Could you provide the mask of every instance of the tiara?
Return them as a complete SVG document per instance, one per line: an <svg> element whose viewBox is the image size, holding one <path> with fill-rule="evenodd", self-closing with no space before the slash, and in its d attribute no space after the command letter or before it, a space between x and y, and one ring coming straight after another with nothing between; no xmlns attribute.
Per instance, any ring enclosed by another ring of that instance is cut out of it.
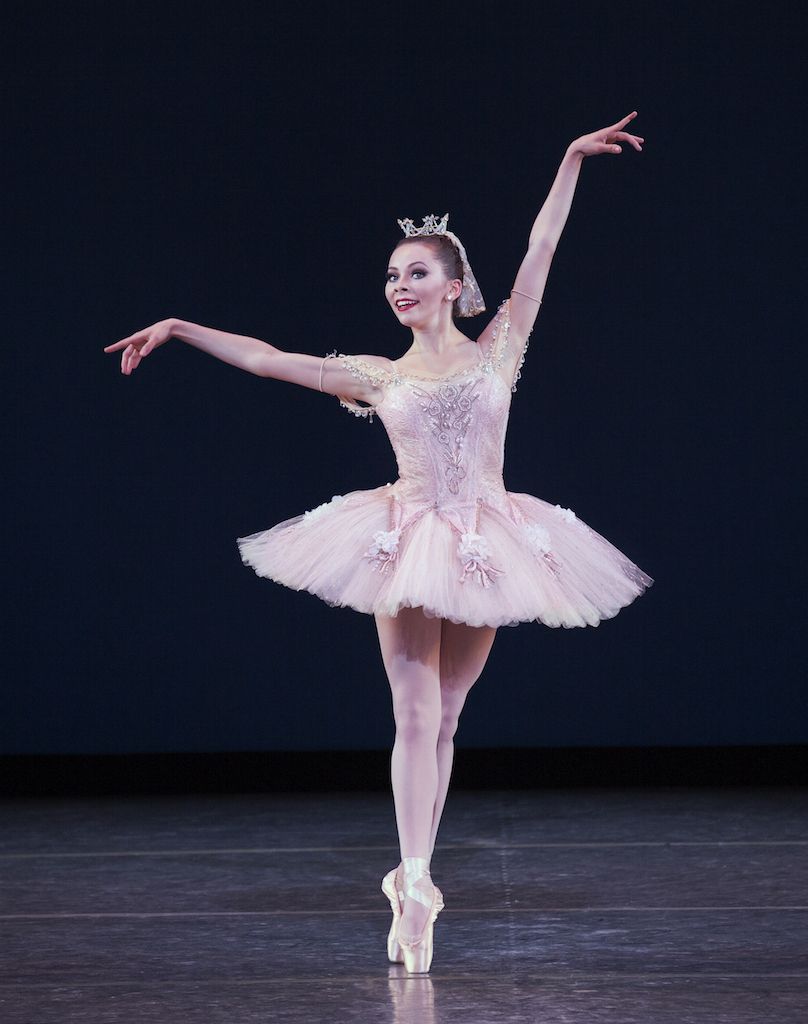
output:
<svg viewBox="0 0 808 1024"><path fill-rule="evenodd" d="M457 314L462 317L472 317L485 310L485 304L480 290L469 263L464 246L453 232L448 230L448 213L440 219L434 215L425 216L421 227L416 228L412 219L399 219L398 223L407 239L435 235L447 237L459 252L463 268L462 292L456 301Z"/></svg>
<svg viewBox="0 0 808 1024"><path fill-rule="evenodd" d="M405 237L412 237L428 235L447 235L449 213L439 220L435 215L428 215L423 218L423 225L417 229L411 219L398 220L398 223L404 233Z"/></svg>

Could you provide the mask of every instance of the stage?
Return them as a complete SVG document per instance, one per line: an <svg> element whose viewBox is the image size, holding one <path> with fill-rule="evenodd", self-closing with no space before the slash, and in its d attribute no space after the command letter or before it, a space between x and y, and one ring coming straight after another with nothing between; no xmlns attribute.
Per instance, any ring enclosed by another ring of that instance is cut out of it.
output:
<svg viewBox="0 0 808 1024"><path fill-rule="evenodd" d="M0 1018L6 1024L141 1022L360 1022L364 1024L487 1024L491 1022L655 1022L798 1022L808 1013L808 790L783 788L453 792L433 861L433 876L444 892L447 908L437 921L435 960L429 977L409 977L384 954L390 913L378 883L397 860L391 799L378 793L13 800L1 804L3 878Z"/></svg>

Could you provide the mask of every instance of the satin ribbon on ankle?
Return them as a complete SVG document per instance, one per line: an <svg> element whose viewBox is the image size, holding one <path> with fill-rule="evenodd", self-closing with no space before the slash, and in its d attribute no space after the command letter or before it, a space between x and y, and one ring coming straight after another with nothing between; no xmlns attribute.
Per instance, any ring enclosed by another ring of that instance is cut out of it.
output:
<svg viewBox="0 0 808 1024"><path fill-rule="evenodd" d="M423 858L410 857L402 860L403 873L402 892L404 896L413 899L428 908L432 907L434 897L425 894L419 889L415 887L415 883L425 876L431 879L429 868L429 861Z"/></svg>

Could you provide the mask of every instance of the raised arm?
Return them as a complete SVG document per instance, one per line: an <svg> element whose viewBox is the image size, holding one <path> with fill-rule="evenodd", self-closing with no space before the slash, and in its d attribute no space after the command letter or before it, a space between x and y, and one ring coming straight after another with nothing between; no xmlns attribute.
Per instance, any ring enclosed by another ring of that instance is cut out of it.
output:
<svg viewBox="0 0 808 1024"><path fill-rule="evenodd" d="M636 110L611 126L581 137L570 144L562 161L550 191L533 225L529 238L528 249L517 274L514 284L511 305L511 330L520 341L526 339L537 316L553 256L570 211L582 162L585 156L622 153L621 142L627 142L639 152L644 139L623 130L637 115Z"/></svg>
<svg viewBox="0 0 808 1024"><path fill-rule="evenodd" d="M328 360L300 353L286 352L255 338L232 334L174 318L170 318L159 322L103 349L108 353L121 352L121 372L128 375L156 348L173 338L183 341L223 361L257 375L295 383L312 389L342 396L373 405L380 401L381 391L372 381L359 379L341 366L338 360Z"/></svg>

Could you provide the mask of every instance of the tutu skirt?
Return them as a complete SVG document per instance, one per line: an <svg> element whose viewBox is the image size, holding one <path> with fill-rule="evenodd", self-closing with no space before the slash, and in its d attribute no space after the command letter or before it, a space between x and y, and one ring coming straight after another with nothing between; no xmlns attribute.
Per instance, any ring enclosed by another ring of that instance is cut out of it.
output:
<svg viewBox="0 0 808 1024"><path fill-rule="evenodd" d="M551 627L596 626L603 619L610 618L640 595L653 581L617 549L569 511L529 495L502 493L501 499L474 509L473 532L468 531L469 516L461 510L426 506L400 508L398 524L391 523L391 485L372 490L354 492L238 542L243 560L259 574L292 589L309 591L330 604L382 616L395 616L402 607L422 608L426 615L475 626L513 625L525 621L539 621Z"/></svg>

